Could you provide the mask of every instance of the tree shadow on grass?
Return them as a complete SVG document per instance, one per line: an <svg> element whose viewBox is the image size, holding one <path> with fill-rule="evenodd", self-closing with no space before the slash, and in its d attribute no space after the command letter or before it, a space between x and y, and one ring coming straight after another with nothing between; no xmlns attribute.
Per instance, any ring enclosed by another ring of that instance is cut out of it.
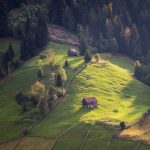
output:
<svg viewBox="0 0 150 150"><path fill-rule="evenodd" d="M128 110L124 115L128 117L132 117L136 116L136 117L138 120L141 115L142 117L142 114L146 111L147 111L150 106L150 88L146 85L136 80L132 80L123 90L122 88L121 94L122 92L121 96L122 100L131 102L131 104L128 108Z"/></svg>
<svg viewBox="0 0 150 150"><path fill-rule="evenodd" d="M127 99L127 100L131 98L132 100L133 105L136 104L150 106L150 87L149 87L146 85L140 82L135 79L136 80L133 80L127 85L126 86L123 90L122 88L121 94L122 92L122 97L123 99Z"/></svg>
<svg viewBox="0 0 150 150"><path fill-rule="evenodd" d="M113 55L109 54L109 57L107 54L103 54L102 57L102 58L107 60L113 64L119 66L119 67L127 70L132 73L133 73L134 69L133 61L129 58L125 56L119 55Z"/></svg>

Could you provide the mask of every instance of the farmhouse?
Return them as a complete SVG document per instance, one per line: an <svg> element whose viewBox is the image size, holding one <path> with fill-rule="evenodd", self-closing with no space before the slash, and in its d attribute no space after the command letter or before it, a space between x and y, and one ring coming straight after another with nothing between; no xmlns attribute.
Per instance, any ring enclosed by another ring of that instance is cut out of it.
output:
<svg viewBox="0 0 150 150"><path fill-rule="evenodd" d="M74 48L70 49L68 51L68 56L77 56L78 55L78 51Z"/></svg>
<svg viewBox="0 0 150 150"><path fill-rule="evenodd" d="M97 107L98 103L97 105L97 99L94 97L85 97L87 98L83 98L82 102L82 106L85 107L92 108L92 109Z"/></svg>

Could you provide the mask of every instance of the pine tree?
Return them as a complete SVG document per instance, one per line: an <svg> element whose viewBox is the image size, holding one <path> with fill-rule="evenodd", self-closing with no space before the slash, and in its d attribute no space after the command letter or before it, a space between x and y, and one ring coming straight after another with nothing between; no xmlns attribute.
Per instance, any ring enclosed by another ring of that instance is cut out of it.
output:
<svg viewBox="0 0 150 150"><path fill-rule="evenodd" d="M14 58L14 50L11 44L10 44L8 48L7 53L8 60L12 62Z"/></svg>
<svg viewBox="0 0 150 150"><path fill-rule="evenodd" d="M63 81L61 76L58 72L58 74L56 78L56 86L61 87L63 86Z"/></svg>
<svg viewBox="0 0 150 150"><path fill-rule="evenodd" d="M84 57L84 59L86 63L90 62L92 58L89 52L90 51L87 51Z"/></svg>
<svg viewBox="0 0 150 150"><path fill-rule="evenodd" d="M82 26L83 25L78 25L78 27L79 37L80 43L79 47L80 55L84 56L88 47L87 41L85 39L84 30Z"/></svg>
<svg viewBox="0 0 150 150"><path fill-rule="evenodd" d="M64 67L67 68L69 67L69 64L67 59L64 64Z"/></svg>

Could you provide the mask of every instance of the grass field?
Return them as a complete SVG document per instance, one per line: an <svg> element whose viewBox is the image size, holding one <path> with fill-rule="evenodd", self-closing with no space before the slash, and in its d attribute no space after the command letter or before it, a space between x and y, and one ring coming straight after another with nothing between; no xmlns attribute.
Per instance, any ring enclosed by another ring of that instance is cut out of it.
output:
<svg viewBox="0 0 150 150"><path fill-rule="evenodd" d="M57 107L54 111L50 113L46 119L42 122L33 130L33 134L37 135L41 135L52 136L68 125L78 121L87 122L92 122L96 120L100 120L111 123L117 124L121 121L125 121L129 123L132 123L139 119L142 114L149 108L150 103L149 99L150 95L150 88L133 78L131 74L132 70L128 68L133 68L132 62L128 61L123 57L113 57L109 60L113 62L107 66L103 67L95 64L89 65L82 73L77 76L69 90L68 94L64 102ZM88 96L95 96L99 103L99 108L92 111L87 109L83 109L81 104L82 98ZM128 63L127 69L126 67L122 68L112 63L114 62L119 62L120 59L121 63L124 59L124 63ZM103 57L107 57L105 54Z"/></svg>
<svg viewBox="0 0 150 150"><path fill-rule="evenodd" d="M27 61L20 69L15 71L11 76L10 78L7 78L1 81L0 82L0 131L1 129L0 136L0 141L1 141L12 138L18 135L21 130L29 125L28 123L19 123L16 121L18 121L23 117L27 117L31 114L28 113L23 115L19 112L21 112L21 108L17 105L15 101L15 96L18 91L27 92L30 90L30 86L36 81L37 61L38 57L39 56L35 57L31 60ZM70 63L72 68L75 68L81 65L83 62L81 57L71 58L67 56L67 51L69 48L69 46L61 44L50 43L46 49L43 53L46 53L50 51L53 51L55 55L55 61L60 64L63 64L66 59L68 59L69 63ZM48 69L48 60L45 61L46 71L48 72L45 72L47 84L49 82ZM69 71L67 71L68 75L69 79L74 72L74 69L69 69Z"/></svg>
<svg viewBox="0 0 150 150"><path fill-rule="evenodd" d="M129 124L133 123L140 118L143 113L149 108L150 104L149 98L150 96L150 88L142 83L136 80L133 76L133 69L134 71L133 61L125 57L119 56L114 56L107 54L100 54L103 58L110 61L110 62L107 66L103 66L95 64L90 64L83 72L78 75L72 84L64 101L54 110L39 124L32 130L31 135L34 136L42 136L52 138L56 138L57 136L71 125L77 122L83 122L86 124L92 123L96 120L104 121L113 124L119 124L120 121L125 121ZM99 108L92 111L82 108L81 104L82 98L88 96L95 96L98 100L99 104ZM111 144L111 149L114 150L122 148L131 150L132 148L136 146L136 143L126 140L114 140ZM69 143L70 140L72 142L71 135L66 134L55 148L56 149L60 149L61 145L65 143ZM103 129L98 129L100 130L93 135L92 136L97 139L100 138L98 134L103 134ZM108 138L112 132L108 133L108 137L104 130L104 137ZM88 150L88 145L84 148ZM124 146L120 146L122 142ZM100 126L96 128L101 128Z"/></svg>
<svg viewBox="0 0 150 150"><path fill-rule="evenodd" d="M53 138L31 137L27 137L23 139L20 143L17 148L17 150L39 150L39 147L41 148L40 150L47 150L52 148L52 150L79 150L81 147L82 143L83 143L89 129L91 128L92 124L89 123L85 124L82 123L75 126L59 138L53 147L52 146L53 141L54 143L54 138L52 139ZM124 139L112 138L112 140L110 140L113 135L116 132L113 130L105 127L105 126L97 124L95 124L88 137L86 141L83 146L83 150L106 150L106 146L108 150L134 150L137 146L137 142L136 142L129 140ZM149 146L143 145L141 144L137 147L140 147L136 150L149 150L150 148Z"/></svg>
<svg viewBox="0 0 150 150"><path fill-rule="evenodd" d="M149 108L150 104L149 98L150 96L150 88L137 80L133 76L133 69L134 71L133 61L123 56L115 56L108 54L101 54L101 57L109 61L108 65L104 66L97 64L89 64L85 70L79 74L70 86L68 93L64 99L63 103L61 103L40 123L31 131L30 136L24 139L18 146L18 150L24 149L28 145L28 149L37 150L38 148L35 141L37 140L42 149L47 149L47 146L50 146L54 139L66 129L75 123L82 122L82 124L78 125L65 134L62 138L59 139L54 147L55 150L59 150L65 147L65 150L78 149L83 141L92 123L99 120L114 124L119 124L120 121L125 121L130 124L133 123L140 118L143 113ZM16 94L16 91L20 91L27 92L32 83L34 83L37 66L37 57L35 57L18 70L14 72L11 78L0 81L0 130L1 128L0 137L1 141L18 135L22 128L28 126L28 124L20 124L16 123L22 116L20 113L20 107L16 105L14 98ZM85 150L89 150L93 147L98 150L104 147L113 133L113 131L101 126L96 125L91 132L84 146ZM55 59L57 62L62 64L67 58L73 68L79 67L83 62L82 57L72 58L68 58L66 52L70 46L59 44L51 43L43 53L46 53L50 50L55 53ZM109 146L110 150L118 150L122 149L131 150L136 147L136 143L128 140L120 139L114 139ZM81 103L82 99L87 96L94 96L98 99L99 107L92 111L82 107ZM139 150L149 150L146 146L141 145ZM67 71L69 78L70 78L74 71L72 70ZM49 83L48 74L48 67L46 73L46 82ZM46 67L49 61L45 61ZM28 116L30 114L24 114L24 116ZM42 139L35 139L41 137Z"/></svg>

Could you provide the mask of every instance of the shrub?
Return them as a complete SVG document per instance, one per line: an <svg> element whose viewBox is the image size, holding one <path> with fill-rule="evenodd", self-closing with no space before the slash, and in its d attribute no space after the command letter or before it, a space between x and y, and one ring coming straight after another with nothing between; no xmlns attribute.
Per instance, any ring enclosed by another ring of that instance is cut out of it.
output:
<svg viewBox="0 0 150 150"><path fill-rule="evenodd" d="M37 72L37 76L39 79L43 79L44 77L44 73L42 68L40 68Z"/></svg>
<svg viewBox="0 0 150 150"><path fill-rule="evenodd" d="M69 64L67 60L66 60L64 64L65 69L66 68L69 68Z"/></svg>
<svg viewBox="0 0 150 150"><path fill-rule="evenodd" d="M31 87L31 95L37 97L38 98L44 94L45 89L45 85L38 81L33 85Z"/></svg>
<svg viewBox="0 0 150 150"><path fill-rule="evenodd" d="M46 97L42 97L40 102L39 105L39 110L41 115L45 115L49 112L49 108L48 101Z"/></svg>
<svg viewBox="0 0 150 150"><path fill-rule="evenodd" d="M58 88L57 91L57 95L59 98L63 96L64 96L65 92L65 89L63 88Z"/></svg>
<svg viewBox="0 0 150 150"><path fill-rule="evenodd" d="M99 54L96 54L94 57L97 63L99 62L100 58Z"/></svg>
<svg viewBox="0 0 150 150"><path fill-rule="evenodd" d="M17 93L16 97L16 101L18 105L25 105L23 104L29 100L27 96L20 92L18 93Z"/></svg>
<svg viewBox="0 0 150 150"><path fill-rule="evenodd" d="M40 57L40 59L45 59L47 56L45 54L41 54Z"/></svg>
<svg viewBox="0 0 150 150"><path fill-rule="evenodd" d="M126 124L123 120L121 123L120 121L120 127L123 131L126 127Z"/></svg>
<svg viewBox="0 0 150 150"><path fill-rule="evenodd" d="M30 97L30 101L31 101L33 106L37 106L38 101L36 97L32 96Z"/></svg>
<svg viewBox="0 0 150 150"><path fill-rule="evenodd" d="M87 63L91 61L92 57L90 55L89 51L87 51L84 57L85 62Z"/></svg>
<svg viewBox="0 0 150 150"><path fill-rule="evenodd" d="M114 109L113 112L116 113L120 111L118 109Z"/></svg>
<svg viewBox="0 0 150 150"><path fill-rule="evenodd" d="M22 133L24 134L22 135L25 135L29 134L29 130L28 129L24 129Z"/></svg>

